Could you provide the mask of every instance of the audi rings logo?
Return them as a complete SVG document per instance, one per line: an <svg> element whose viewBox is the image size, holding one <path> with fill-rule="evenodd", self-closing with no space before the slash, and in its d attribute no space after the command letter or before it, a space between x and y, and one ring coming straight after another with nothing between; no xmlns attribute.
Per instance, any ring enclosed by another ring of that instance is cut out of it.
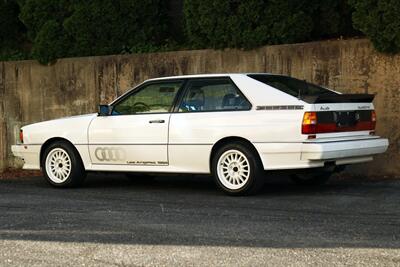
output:
<svg viewBox="0 0 400 267"><path fill-rule="evenodd" d="M104 147L100 147L95 149L95 156L98 160L103 162L104 161L108 162L113 161L121 161L125 160L126 156L126 155L125 151L121 148Z"/></svg>

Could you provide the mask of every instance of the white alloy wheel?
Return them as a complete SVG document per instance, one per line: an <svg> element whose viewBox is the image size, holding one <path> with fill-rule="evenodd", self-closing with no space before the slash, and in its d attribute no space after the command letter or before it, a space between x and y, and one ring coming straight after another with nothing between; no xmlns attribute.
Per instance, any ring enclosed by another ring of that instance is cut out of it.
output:
<svg viewBox="0 0 400 267"><path fill-rule="evenodd" d="M250 164L247 158L243 153L236 149L232 149L225 152L221 155L218 161L217 166L217 173L219 181L227 188L231 190L236 190L241 188L245 186L250 176Z"/></svg>
<svg viewBox="0 0 400 267"><path fill-rule="evenodd" d="M53 148L48 154L46 158L45 164L46 172L51 181L57 184L63 183L69 178L71 171L72 166L71 165L71 160L69 155L64 149L60 148Z"/></svg>

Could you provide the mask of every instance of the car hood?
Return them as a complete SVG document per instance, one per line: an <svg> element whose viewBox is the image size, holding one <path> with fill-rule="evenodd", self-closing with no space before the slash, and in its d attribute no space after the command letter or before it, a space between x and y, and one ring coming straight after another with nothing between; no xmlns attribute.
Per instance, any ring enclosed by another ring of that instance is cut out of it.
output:
<svg viewBox="0 0 400 267"><path fill-rule="evenodd" d="M35 127L40 127L53 124L62 124L77 123L89 120L91 121L93 118L97 116L97 113L90 113L92 114L87 114L71 116L54 119L35 123L26 125L21 128L23 130L27 130L31 129Z"/></svg>
<svg viewBox="0 0 400 267"><path fill-rule="evenodd" d="M29 144L43 144L47 140L54 138L63 138L73 143L87 143L87 131L91 121L97 116L97 112L92 114L88 114L68 117L52 120L40 122L24 126L22 128L24 135L24 143Z"/></svg>

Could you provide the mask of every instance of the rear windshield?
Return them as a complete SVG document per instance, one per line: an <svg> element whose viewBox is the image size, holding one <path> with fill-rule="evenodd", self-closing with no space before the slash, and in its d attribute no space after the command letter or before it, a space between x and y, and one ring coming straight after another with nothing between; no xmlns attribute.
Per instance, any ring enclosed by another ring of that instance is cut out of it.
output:
<svg viewBox="0 0 400 267"><path fill-rule="evenodd" d="M248 76L258 81L273 87L283 92L296 97L301 98L305 96L332 95L336 95L338 94L322 87L309 83L305 81L290 77L286 76L277 75L259 74L250 74Z"/></svg>

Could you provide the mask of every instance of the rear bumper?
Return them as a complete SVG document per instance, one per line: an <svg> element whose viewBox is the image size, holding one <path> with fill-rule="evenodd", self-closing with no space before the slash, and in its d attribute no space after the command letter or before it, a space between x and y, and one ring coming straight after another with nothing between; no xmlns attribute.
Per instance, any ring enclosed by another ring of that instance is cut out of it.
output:
<svg viewBox="0 0 400 267"><path fill-rule="evenodd" d="M370 156L373 155L383 153L387 150L389 144L388 139L380 138L373 138L375 139L359 140L344 141L324 142L317 142L303 143L301 149L301 160L325 160L347 158Z"/></svg>
<svg viewBox="0 0 400 267"><path fill-rule="evenodd" d="M358 139L346 140L330 139L293 143L253 143L259 153L265 170L272 170L295 169L309 168L324 167L327 162L333 163L337 165L351 164L372 161L374 155L385 152L389 144L387 139L369 136Z"/></svg>

